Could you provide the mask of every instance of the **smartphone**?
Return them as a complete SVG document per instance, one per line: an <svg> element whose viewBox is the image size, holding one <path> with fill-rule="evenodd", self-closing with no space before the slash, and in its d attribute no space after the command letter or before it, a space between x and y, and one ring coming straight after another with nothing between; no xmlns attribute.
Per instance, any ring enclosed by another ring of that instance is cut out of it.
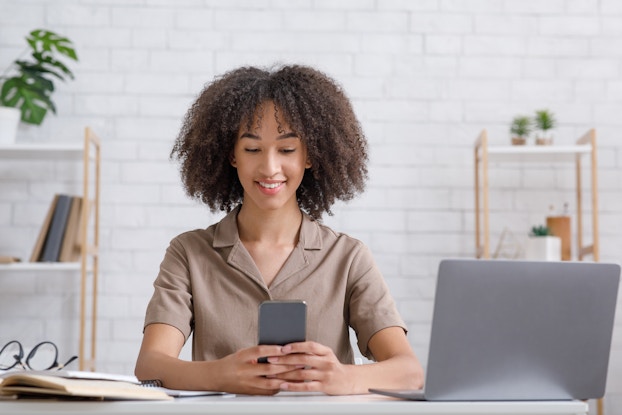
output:
<svg viewBox="0 0 622 415"><path fill-rule="evenodd" d="M260 304L259 309L259 323L258 344L263 345L284 345L289 343L306 341L306 303L301 300L293 300L291 301L265 301ZM261 357L258 362L267 363L266 357Z"/></svg>

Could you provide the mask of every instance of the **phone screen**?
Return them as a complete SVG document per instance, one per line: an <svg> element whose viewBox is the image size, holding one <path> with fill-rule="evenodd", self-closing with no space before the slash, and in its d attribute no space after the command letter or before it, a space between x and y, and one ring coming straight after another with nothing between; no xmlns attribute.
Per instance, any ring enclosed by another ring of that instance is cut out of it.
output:
<svg viewBox="0 0 622 415"><path fill-rule="evenodd" d="M266 301L261 303L259 307L259 329L258 344L263 345L284 345L289 343L306 341L306 302L299 300L292 301ZM265 358L261 358L259 362L265 362Z"/></svg>

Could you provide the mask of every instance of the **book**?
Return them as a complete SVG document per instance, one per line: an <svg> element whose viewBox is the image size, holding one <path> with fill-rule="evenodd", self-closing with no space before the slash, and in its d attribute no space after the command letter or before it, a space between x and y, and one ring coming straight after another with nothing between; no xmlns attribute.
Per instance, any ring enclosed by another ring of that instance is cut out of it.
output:
<svg viewBox="0 0 622 415"><path fill-rule="evenodd" d="M81 221L81 217L83 202L82 198L78 196L73 196L71 199L71 204L67 223L62 242L59 258L59 262L77 262L80 258L80 252L81 246L80 241Z"/></svg>
<svg viewBox="0 0 622 415"><path fill-rule="evenodd" d="M0 255L0 264L7 264L20 262L22 260L18 257L10 256Z"/></svg>
<svg viewBox="0 0 622 415"><path fill-rule="evenodd" d="M41 255L39 259L40 262L57 262L59 258L63 238L66 227L71 205L71 196L62 194L61 193L58 197L47 235L44 242Z"/></svg>
<svg viewBox="0 0 622 415"><path fill-rule="evenodd" d="M30 258L30 262L37 262L41 255L46 236L48 232L51 221L56 205L59 195L55 194L49 207L34 247Z"/></svg>
<svg viewBox="0 0 622 415"><path fill-rule="evenodd" d="M98 376L88 377L74 374L72 378L68 375L56 372L37 372L21 371L8 373L0 379L0 396L35 397L76 398L102 400L170 400L174 399L164 391L154 388L145 387L130 380L119 380L113 377L107 376L102 379Z"/></svg>

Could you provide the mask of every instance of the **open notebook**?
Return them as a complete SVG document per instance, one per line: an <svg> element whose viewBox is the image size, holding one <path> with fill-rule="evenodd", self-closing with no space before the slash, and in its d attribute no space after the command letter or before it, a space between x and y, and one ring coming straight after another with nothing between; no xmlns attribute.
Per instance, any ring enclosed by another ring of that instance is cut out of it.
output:
<svg viewBox="0 0 622 415"><path fill-rule="evenodd" d="M176 390L164 388L152 382L140 382L133 376L96 372L63 370L61 371L14 371L0 376L0 395L14 395L20 397L36 397L49 396L75 398L110 400L169 400L173 398L212 395L230 395L223 392L207 391L196 391Z"/></svg>

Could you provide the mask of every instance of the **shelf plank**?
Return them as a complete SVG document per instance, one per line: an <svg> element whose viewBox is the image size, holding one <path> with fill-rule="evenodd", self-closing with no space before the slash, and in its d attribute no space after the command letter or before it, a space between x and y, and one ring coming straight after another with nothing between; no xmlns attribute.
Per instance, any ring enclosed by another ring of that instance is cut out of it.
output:
<svg viewBox="0 0 622 415"><path fill-rule="evenodd" d="M59 271L80 271L80 262L16 262L18 263L0 264L0 272L7 271L13 272L24 271L50 272Z"/></svg>
<svg viewBox="0 0 622 415"><path fill-rule="evenodd" d="M0 145L0 158L5 159L31 159L52 160L81 159L83 154L84 149L82 143L33 143L31 144L22 144Z"/></svg>
<svg viewBox="0 0 622 415"><path fill-rule="evenodd" d="M592 150L591 145L549 146L534 146L529 145L525 146L488 146L488 152L489 162L505 161L508 162L562 162L574 161L577 155L589 154ZM478 158L481 159L481 147L478 153Z"/></svg>

